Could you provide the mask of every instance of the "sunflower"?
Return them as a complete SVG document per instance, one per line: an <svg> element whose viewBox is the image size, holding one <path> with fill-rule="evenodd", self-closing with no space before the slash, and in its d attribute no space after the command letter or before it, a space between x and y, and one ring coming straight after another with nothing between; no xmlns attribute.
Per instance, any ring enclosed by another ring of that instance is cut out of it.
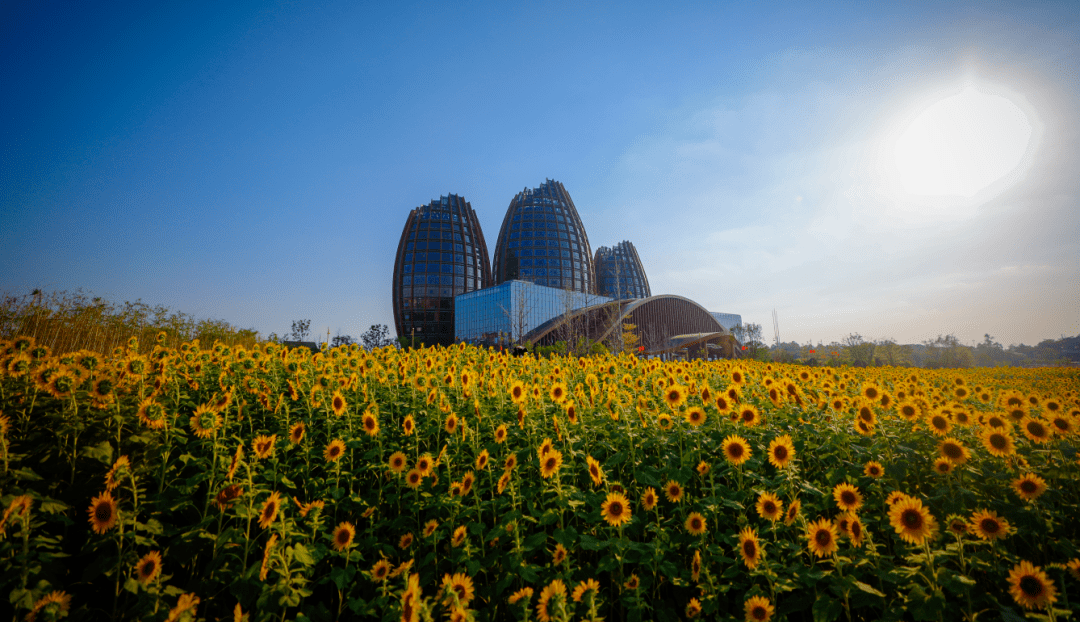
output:
<svg viewBox="0 0 1080 622"><path fill-rule="evenodd" d="M546 479L557 473L562 463L562 455L560 451L552 449L541 459L541 476Z"/></svg>
<svg viewBox="0 0 1080 622"><path fill-rule="evenodd" d="M771 617L774 611L774 608L769 599L762 596L753 596L744 602L745 618L746 622L767 622Z"/></svg>
<svg viewBox="0 0 1080 622"><path fill-rule="evenodd" d="M1036 443L1042 444L1047 442L1051 439L1052 433L1050 428L1043 420L1029 417L1024 417L1020 422L1020 427L1027 438Z"/></svg>
<svg viewBox="0 0 1080 622"><path fill-rule="evenodd" d="M1015 447L1011 435L1003 428L986 428L981 435L981 439L984 446L991 455L997 457L1003 457L1015 454Z"/></svg>
<svg viewBox="0 0 1080 622"><path fill-rule="evenodd" d="M886 498L886 503L890 508L900 501L908 498L908 495L902 492L898 491L892 491Z"/></svg>
<svg viewBox="0 0 1080 622"><path fill-rule="evenodd" d="M530 587L526 587L514 592L508 599L508 604L513 605L517 604L519 602L524 601L523 604L527 607L530 600L534 593L533 589Z"/></svg>
<svg viewBox="0 0 1080 622"><path fill-rule="evenodd" d="M235 484L230 484L224 488L216 495L215 500L217 506L220 511L223 511L227 508L237 499L243 495L243 489L239 486Z"/></svg>
<svg viewBox="0 0 1080 622"><path fill-rule="evenodd" d="M452 546L456 548L460 546L464 543L467 536L467 532L465 526L459 526L454 530L451 541Z"/></svg>
<svg viewBox="0 0 1080 622"><path fill-rule="evenodd" d="M760 561L762 555L762 551L758 537L755 530L748 526L739 532L739 549L742 560L749 569L754 569Z"/></svg>
<svg viewBox="0 0 1080 622"><path fill-rule="evenodd" d="M103 534L110 529L115 526L118 519L118 507L116 502L109 491L106 491L98 496L93 498L91 504L88 509L89 515L89 521L94 531L99 534Z"/></svg>
<svg viewBox="0 0 1080 622"><path fill-rule="evenodd" d="M882 477L884 473L883 466L878 461L868 461L864 467L864 474L869 477L876 478Z"/></svg>
<svg viewBox="0 0 1080 622"><path fill-rule="evenodd" d="M743 404L738 408L737 413L738 419L745 425L749 427L753 427L758 425L763 421L760 414L756 407L751 404Z"/></svg>
<svg viewBox="0 0 1080 622"><path fill-rule="evenodd" d="M639 587L640 583L639 579L636 574L631 574L628 580L624 584L624 588L631 590L635 590Z"/></svg>
<svg viewBox="0 0 1080 622"><path fill-rule="evenodd" d="M401 549L408 549L414 541L414 537L412 533L408 532L402 536L399 540L398 547Z"/></svg>
<svg viewBox="0 0 1080 622"><path fill-rule="evenodd" d="M786 525L790 526L798 518L801 507L801 503L798 498L791 501L791 502L786 512L784 521Z"/></svg>
<svg viewBox="0 0 1080 622"><path fill-rule="evenodd" d="M949 517L948 522L947 529L957 537L961 537L969 531L969 526L966 520L959 516L954 515Z"/></svg>
<svg viewBox="0 0 1080 622"><path fill-rule="evenodd" d="M709 474L711 470L711 466L707 461L702 460L696 468L698 474L703 477Z"/></svg>
<svg viewBox="0 0 1080 622"><path fill-rule="evenodd" d="M951 472L953 468L953 463L948 458L942 457L935 458L932 469L939 475L945 475Z"/></svg>
<svg viewBox="0 0 1080 622"><path fill-rule="evenodd" d="M500 477L497 483L497 493L502 494L510 481L510 471L505 471Z"/></svg>
<svg viewBox="0 0 1080 622"><path fill-rule="evenodd" d="M260 435L255 438L252 445L254 453L258 459L266 459L273 455L278 435Z"/></svg>
<svg viewBox="0 0 1080 622"><path fill-rule="evenodd" d="M722 394L715 397L714 404L718 412L723 415L728 413L731 409L731 400L725 395Z"/></svg>
<svg viewBox="0 0 1080 622"><path fill-rule="evenodd" d="M591 456L587 456L586 460L587 462L589 474L594 486L598 486L602 483L603 477L603 472L598 461Z"/></svg>
<svg viewBox="0 0 1080 622"><path fill-rule="evenodd" d="M344 397L339 391L335 391L332 395L331 400L331 405L333 413L337 416L341 416L344 414L347 407L347 403Z"/></svg>
<svg viewBox="0 0 1080 622"><path fill-rule="evenodd" d="M541 593L536 607L537 617L540 622L550 622L552 618L549 612L549 603L552 598L560 597L565 603L566 595L566 587L563 581L559 579L554 579L551 583L544 587Z"/></svg>
<svg viewBox="0 0 1080 622"><path fill-rule="evenodd" d="M984 509L974 512L970 521L971 527L977 536L983 540L992 541L1006 537L1009 534L1010 528L1008 521L1001 517L997 516L996 512L989 511Z"/></svg>
<svg viewBox="0 0 1080 622"><path fill-rule="evenodd" d="M105 482L106 490L111 491L117 488L124 477L131 475L130 461L128 455L121 455L115 462L105 476Z"/></svg>
<svg viewBox="0 0 1080 622"><path fill-rule="evenodd" d="M580 582L575 588L572 594L572 600L580 603L586 592L592 591L595 594L599 593L600 585L593 577Z"/></svg>
<svg viewBox="0 0 1080 622"><path fill-rule="evenodd" d="M345 449L345 445L343 441L339 439L335 439L327 445L324 451L324 456L327 462L337 462L344 455Z"/></svg>
<svg viewBox="0 0 1080 622"><path fill-rule="evenodd" d="M857 487L847 483L840 483L833 489L833 496L839 509L843 511L847 511L854 512L863 506L863 498Z"/></svg>
<svg viewBox="0 0 1080 622"><path fill-rule="evenodd" d="M349 548L353 542L356 533L355 526L350 522L342 522L334 529L332 537L333 548L338 551L343 551ZM389 570L389 564L387 563L386 569Z"/></svg>
<svg viewBox="0 0 1080 622"><path fill-rule="evenodd" d="M1074 558L1067 563L1066 567L1069 572L1076 580L1080 581L1080 558Z"/></svg>
<svg viewBox="0 0 1080 622"><path fill-rule="evenodd" d="M834 523L830 519L821 518L808 526L806 537L808 540L808 547L811 552L818 557L823 558L832 554L838 549L837 542L837 529Z"/></svg>
<svg viewBox="0 0 1080 622"><path fill-rule="evenodd" d="M161 569L161 553L155 550L150 552L145 555L136 563L135 572L138 581L144 585L148 584L159 576Z"/></svg>
<svg viewBox="0 0 1080 622"><path fill-rule="evenodd" d="M768 460L771 464L777 468L783 469L794 459L795 451L790 435L783 435L772 440L767 450Z"/></svg>
<svg viewBox="0 0 1080 622"><path fill-rule="evenodd" d="M434 461L430 453L424 453L417 459L416 468L424 478L425 477L432 473Z"/></svg>
<svg viewBox="0 0 1080 622"><path fill-rule="evenodd" d="M63 591L56 590L51 592L34 602L29 613L25 617L26 622L34 622L39 613L45 612L48 619L55 620L66 616L70 608L70 602L72 597Z"/></svg>
<svg viewBox="0 0 1080 622"><path fill-rule="evenodd" d="M1049 609L1056 600L1056 589L1053 583L1042 570L1041 566L1036 566L1025 560L1023 560L1010 571L1008 579L1010 586L1009 590L1015 601L1026 609Z"/></svg>
<svg viewBox="0 0 1080 622"><path fill-rule="evenodd" d="M270 526L276 518L281 503L280 494L275 490L265 502L260 512L259 526L264 529Z"/></svg>
<svg viewBox="0 0 1080 622"><path fill-rule="evenodd" d="M914 545L922 545L927 539L932 537L936 522L929 510L923 506L921 500L906 496L894 503L888 513L890 522L897 534L905 541Z"/></svg>
<svg viewBox="0 0 1080 622"><path fill-rule="evenodd" d="M766 492L760 495L756 504L756 510L760 516L773 522L778 521L783 514L783 503L778 497L771 493Z"/></svg>
<svg viewBox="0 0 1080 622"><path fill-rule="evenodd" d="M740 436L736 435L730 435L722 442L722 449L728 462L736 466L743 464L750 458L752 452L746 440Z"/></svg>
<svg viewBox="0 0 1080 622"><path fill-rule="evenodd" d="M846 524L845 535L850 539L852 544L857 547L861 547L865 535L865 531L858 515L853 513L845 515Z"/></svg>
<svg viewBox="0 0 1080 622"><path fill-rule="evenodd" d="M648 487L642 495L641 500L643 508L647 511L651 511L656 506L658 499L656 492L652 487Z"/></svg>
<svg viewBox="0 0 1080 622"><path fill-rule="evenodd" d="M1018 495L1025 500L1034 500L1044 493L1047 487L1046 482L1038 475L1031 473L1027 473L1012 482L1012 486Z"/></svg>
<svg viewBox="0 0 1080 622"><path fill-rule="evenodd" d="M472 487L475 482L475 478L474 473L470 471L466 473L462 479L461 486L461 495L464 496L470 493Z"/></svg>
<svg viewBox="0 0 1080 622"><path fill-rule="evenodd" d="M302 442L306 429L303 422L297 422L290 427L289 438L291 444L296 445Z"/></svg>
<svg viewBox="0 0 1080 622"><path fill-rule="evenodd" d="M410 436L414 433L415 429L415 422L414 418L412 414L407 415L402 424L403 431L406 436Z"/></svg>
<svg viewBox="0 0 1080 622"><path fill-rule="evenodd" d="M608 492L606 499L601 505L601 516L608 524L614 527L618 527L631 520L631 511L629 503L626 497L621 492Z"/></svg>
<svg viewBox="0 0 1080 622"><path fill-rule="evenodd" d="M523 383L519 379L512 382L509 392L513 403L519 405L526 399L526 391Z"/></svg>
<svg viewBox="0 0 1080 622"><path fill-rule="evenodd" d="M162 405L154 401L153 397L148 397L139 403L139 408L136 414L140 421L149 428L157 430L164 429L167 425L166 414Z"/></svg>
<svg viewBox="0 0 1080 622"><path fill-rule="evenodd" d="M458 424L458 418L456 414L450 413L446 419L444 425L444 430L449 434L453 434L457 430Z"/></svg>
<svg viewBox="0 0 1080 622"><path fill-rule="evenodd" d="M545 437L537 451L539 459L542 459L549 452L553 449L553 441L549 438Z"/></svg>
<svg viewBox="0 0 1080 622"><path fill-rule="evenodd" d="M927 422L932 433L939 436L943 436L949 433L952 428L952 423L951 416L947 410L942 408L938 408L933 411L928 418Z"/></svg>
<svg viewBox="0 0 1080 622"><path fill-rule="evenodd" d="M1062 436L1070 435L1076 432L1078 428L1078 423L1068 415L1063 413L1047 414L1047 418L1053 431Z"/></svg>
<svg viewBox="0 0 1080 622"><path fill-rule="evenodd" d="M680 502L683 497L684 493L682 486L677 482L673 480L670 480L665 484L664 489L665 495L670 502L676 503Z"/></svg>
<svg viewBox="0 0 1080 622"><path fill-rule="evenodd" d="M424 527L423 536L425 538L429 537L434 534L439 524L437 520L431 519L426 522Z"/></svg>
<svg viewBox="0 0 1080 622"><path fill-rule="evenodd" d="M700 601L696 598L691 598L690 601L686 604L685 612L688 618L695 618L701 613L702 609Z"/></svg>
<svg viewBox="0 0 1080 622"><path fill-rule="evenodd" d="M504 424L498 427L495 432L495 442L500 444L506 441L507 433L507 426Z"/></svg>
<svg viewBox="0 0 1080 622"><path fill-rule="evenodd" d="M362 421L362 426L366 434L373 437L378 435L380 428L378 420L372 412L367 411L363 414Z"/></svg>
<svg viewBox="0 0 1080 622"><path fill-rule="evenodd" d="M692 535L702 535L707 529L706 519L699 512L691 512L688 516L685 522L685 529Z"/></svg>
<svg viewBox="0 0 1080 622"><path fill-rule="evenodd" d="M691 561L691 567L692 579L695 583L699 581L700 573L702 566L702 560L700 550L695 550L694 554Z"/></svg>
<svg viewBox="0 0 1080 622"><path fill-rule="evenodd" d="M567 385L561 382L554 382L549 391L549 396L554 403L561 404L566 400L567 392Z"/></svg>
<svg viewBox="0 0 1080 622"><path fill-rule="evenodd" d="M398 451L393 453L388 460L388 466L392 472L399 474L405 470L407 466L407 460L406 455L402 452Z"/></svg>
<svg viewBox="0 0 1080 622"><path fill-rule="evenodd" d="M504 462L504 471L511 471L515 469L517 465L517 454L511 453Z"/></svg>

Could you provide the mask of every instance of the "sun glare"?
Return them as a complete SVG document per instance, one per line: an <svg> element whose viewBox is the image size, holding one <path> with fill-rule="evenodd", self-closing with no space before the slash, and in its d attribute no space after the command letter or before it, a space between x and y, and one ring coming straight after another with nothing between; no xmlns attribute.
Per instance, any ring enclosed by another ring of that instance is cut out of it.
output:
<svg viewBox="0 0 1080 622"><path fill-rule="evenodd" d="M970 198L1004 178L1018 168L1027 152L1033 129L1031 122L1023 110L1008 98L984 92L970 86L959 93L937 101L918 114L898 137L894 147L896 179L902 189L912 195Z"/></svg>

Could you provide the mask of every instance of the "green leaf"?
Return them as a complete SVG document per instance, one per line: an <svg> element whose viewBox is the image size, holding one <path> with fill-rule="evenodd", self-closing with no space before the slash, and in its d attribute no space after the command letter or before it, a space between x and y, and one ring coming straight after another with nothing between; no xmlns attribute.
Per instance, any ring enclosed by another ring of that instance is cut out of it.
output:
<svg viewBox="0 0 1080 622"><path fill-rule="evenodd" d="M103 441L97 445L89 447L84 447L81 453L86 457L97 460L107 465L112 465L113 447L109 441Z"/></svg>
<svg viewBox="0 0 1080 622"><path fill-rule="evenodd" d="M842 603L838 600L819 595L812 608L812 614L815 622L827 622L833 620L839 619L842 612Z"/></svg>
<svg viewBox="0 0 1080 622"><path fill-rule="evenodd" d="M139 582L133 577L128 577L124 583L123 589L134 594L137 594L139 589Z"/></svg>
<svg viewBox="0 0 1080 622"><path fill-rule="evenodd" d="M855 581L855 586L862 591L871 594L884 598L886 595L880 591L869 585L860 581Z"/></svg>
<svg viewBox="0 0 1080 622"><path fill-rule="evenodd" d="M293 559L306 566L310 566L315 564L315 561L306 547L302 544L295 544L291 549Z"/></svg>
<svg viewBox="0 0 1080 622"><path fill-rule="evenodd" d="M65 512L69 507L68 505L58 500L47 497L42 500L40 506L41 511L51 514L56 514Z"/></svg>
<svg viewBox="0 0 1080 622"><path fill-rule="evenodd" d="M542 545L546 542L547 536L546 532L540 532L531 535L524 540L523 544L525 551L530 551Z"/></svg>

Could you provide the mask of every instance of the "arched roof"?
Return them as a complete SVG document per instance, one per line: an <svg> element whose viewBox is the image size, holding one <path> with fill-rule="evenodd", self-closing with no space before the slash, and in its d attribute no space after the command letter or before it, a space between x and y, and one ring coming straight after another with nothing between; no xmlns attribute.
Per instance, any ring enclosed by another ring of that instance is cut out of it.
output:
<svg viewBox="0 0 1080 622"><path fill-rule="evenodd" d="M677 337L695 337L689 340L695 345L730 337L730 333L703 307L690 299L675 295L658 295L645 298L611 302L580 309L555 317L536 328L525 336L525 340L538 345L551 345L560 340L572 341L582 336L594 342L610 341L616 331L623 323L632 323L646 353L668 351L688 344L672 341Z"/></svg>

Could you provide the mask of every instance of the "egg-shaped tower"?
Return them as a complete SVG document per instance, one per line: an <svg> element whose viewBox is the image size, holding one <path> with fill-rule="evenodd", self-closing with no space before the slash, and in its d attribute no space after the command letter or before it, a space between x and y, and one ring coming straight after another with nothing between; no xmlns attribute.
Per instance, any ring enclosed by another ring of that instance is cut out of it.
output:
<svg viewBox="0 0 1080 622"><path fill-rule="evenodd" d="M451 345L454 340L454 295L491 286L491 272L487 247L480 225L470 204L461 197L451 194L414 209L409 214L400 239L394 264L392 297L395 323L398 336L408 338L417 345Z"/></svg>
<svg viewBox="0 0 1080 622"><path fill-rule="evenodd" d="M594 266L598 294L615 299L630 299L647 298L651 296L651 291L644 268L634 245L628 241L623 241L611 248L604 246L597 249L594 260Z"/></svg>
<svg viewBox="0 0 1080 622"><path fill-rule="evenodd" d="M537 188L523 190L513 198L505 215L496 244L493 264L495 285L514 279L529 281L541 285L586 293L594 293L592 254L587 235L573 202L561 182L548 179Z"/></svg>

